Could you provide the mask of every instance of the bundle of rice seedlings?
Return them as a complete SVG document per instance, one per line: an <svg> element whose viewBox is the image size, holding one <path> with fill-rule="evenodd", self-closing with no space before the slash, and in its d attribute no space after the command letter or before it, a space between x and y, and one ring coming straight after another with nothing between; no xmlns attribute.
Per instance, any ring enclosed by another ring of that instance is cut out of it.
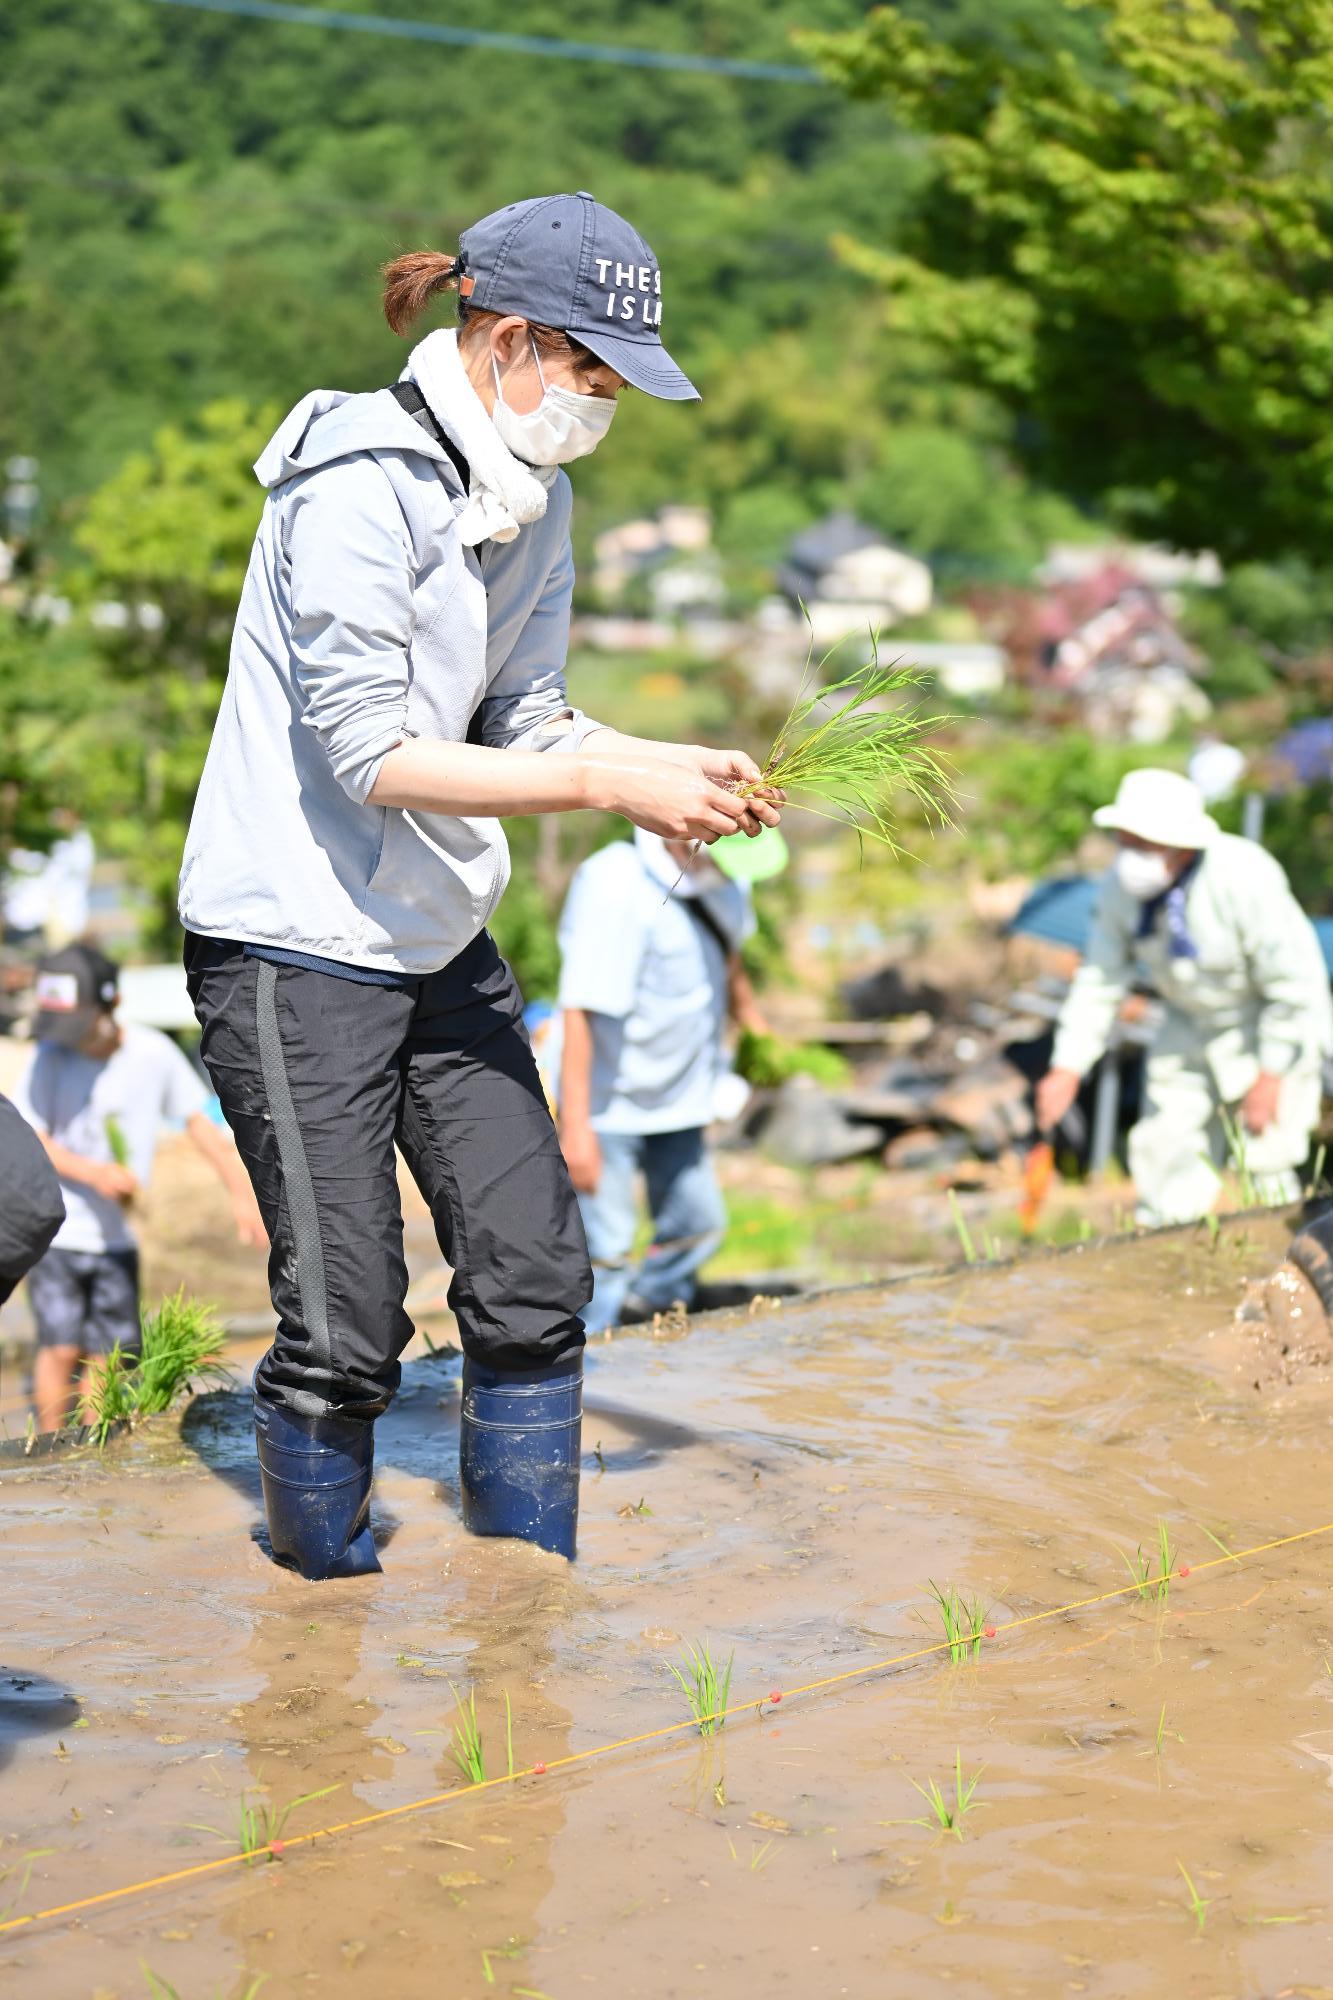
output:
<svg viewBox="0 0 1333 2000"><path fill-rule="evenodd" d="M102 1448L116 1423L162 1412L193 1385L229 1380L229 1372L220 1359L226 1340L211 1308L186 1297L183 1286L174 1296L164 1299L156 1312L141 1315L141 1342L139 1355L127 1355L118 1344L91 1375L87 1399L93 1443Z"/></svg>
<svg viewBox="0 0 1333 2000"><path fill-rule="evenodd" d="M894 794L907 793L938 825L950 824L955 801L948 775L925 741L928 730L940 722L917 705L900 704L903 691L923 686L923 677L909 665L880 665L877 636L871 632L872 658L869 664L811 693L807 691L813 670L808 664L797 697L762 767L760 780L738 787L738 796L751 797L773 789L784 792L792 806L854 826L862 842L866 836L898 852L891 814ZM817 666L821 670L833 655L827 653Z"/></svg>

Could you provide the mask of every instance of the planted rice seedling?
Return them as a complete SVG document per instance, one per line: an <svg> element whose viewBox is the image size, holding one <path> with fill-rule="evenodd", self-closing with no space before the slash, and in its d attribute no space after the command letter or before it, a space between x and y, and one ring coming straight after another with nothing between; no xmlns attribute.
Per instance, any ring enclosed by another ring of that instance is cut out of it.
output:
<svg viewBox="0 0 1333 2000"><path fill-rule="evenodd" d="M328 1796L341 1787L336 1783L303 1794L279 1807L263 1801L252 1801L248 1790L241 1793L234 1834L220 1827L194 1824L193 1830L204 1831L224 1840L235 1839L241 1853L252 1860L263 1854L280 1852L283 1833L291 1814L302 1806Z"/></svg>
<svg viewBox="0 0 1333 2000"><path fill-rule="evenodd" d="M734 1650L723 1667L714 1662L709 1644L706 1640L699 1649L689 1644L684 1667L668 1661L668 1666L684 1693L701 1735L710 1739L724 1727L733 1671Z"/></svg>
<svg viewBox="0 0 1333 2000"><path fill-rule="evenodd" d="M473 1783L482 1783L486 1776L483 1744L475 1707L475 1690L470 1690L466 1704L451 1681L449 1685L456 1704L456 1718L452 1733L452 1750L455 1761L461 1773Z"/></svg>
<svg viewBox="0 0 1333 2000"><path fill-rule="evenodd" d="M128 1357L118 1344L92 1376L89 1397L93 1442L102 1449L114 1423L164 1412L193 1383L229 1380L229 1372L220 1359L226 1338L211 1308L186 1297L183 1286L176 1294L163 1300L156 1313L142 1315L140 1354Z"/></svg>
<svg viewBox="0 0 1333 2000"><path fill-rule="evenodd" d="M1185 1865L1178 1861L1177 1865L1186 1885L1189 1899L1189 1907L1196 1924L1197 1931L1201 1934L1205 1928L1207 1919L1207 1912L1211 1904L1211 1899L1202 1899Z"/></svg>
<svg viewBox="0 0 1333 2000"><path fill-rule="evenodd" d="M973 1660L979 1656L987 1619L987 1609L978 1598L966 1598L951 1584L943 1589L928 1580L927 1591L937 1605L949 1650L951 1662L958 1664L970 1653Z"/></svg>
<svg viewBox="0 0 1333 2000"><path fill-rule="evenodd" d="M1179 1732L1173 1729L1168 1730L1165 1722L1166 1704L1162 1702L1155 1731L1151 1754L1158 1759L1162 1757L1164 1743L1167 1736L1178 1742L1184 1742Z"/></svg>
<svg viewBox="0 0 1333 2000"><path fill-rule="evenodd" d="M961 1749L955 1749L955 1779L952 1795L944 1791L933 1778L927 1780L925 1785L910 1780L930 1807L930 1817L920 1817L907 1823L937 1828L942 1832L951 1832L961 1839L966 1816L984 1803L974 1799L975 1790L986 1766L979 1767L978 1771L965 1781L961 1769Z"/></svg>
<svg viewBox="0 0 1333 2000"><path fill-rule="evenodd" d="M950 1187L947 1197L955 1229L965 1262L970 1265L978 1261L978 1254L955 1190Z"/></svg>
<svg viewBox="0 0 1333 2000"><path fill-rule="evenodd" d="M1165 1521L1159 1521L1157 1540L1158 1572L1153 1576L1151 1556L1145 1555L1140 1544L1132 1558L1123 1551L1119 1552L1133 1582L1138 1596L1142 1599L1154 1598L1163 1606L1169 1598L1170 1581L1176 1558L1169 1544L1169 1534Z"/></svg>
<svg viewBox="0 0 1333 2000"><path fill-rule="evenodd" d="M37 1848L24 1851L13 1863L0 1870L0 1884L8 1883L16 1877L9 1900L0 1905L0 1920L7 1918L16 1908L28 1888L35 1861L54 1852L54 1848Z"/></svg>
<svg viewBox="0 0 1333 2000"><path fill-rule="evenodd" d="M179 1990L170 1983L153 1972L151 1968L141 1962L141 1968L147 1982L149 2000L182 2000ZM259 1974L253 1976L239 1994L236 2000L255 2000L268 1975ZM220 1989L215 1990L221 2000Z"/></svg>

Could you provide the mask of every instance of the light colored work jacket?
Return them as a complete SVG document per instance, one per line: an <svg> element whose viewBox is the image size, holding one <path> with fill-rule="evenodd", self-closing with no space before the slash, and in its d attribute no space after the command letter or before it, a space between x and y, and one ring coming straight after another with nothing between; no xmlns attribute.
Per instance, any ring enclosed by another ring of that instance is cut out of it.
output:
<svg viewBox="0 0 1333 2000"><path fill-rule="evenodd" d="M1113 870L1103 880L1086 953L1061 1012L1052 1064L1084 1075L1103 1051L1119 1008L1134 983L1149 986L1165 1001L1165 1017L1152 1054L1185 1057L1206 1068L1222 1105L1238 1104L1261 1070L1281 1075L1316 1067L1333 1046L1333 1009L1328 972L1314 927L1295 901L1284 872L1273 856L1249 840L1219 832L1207 847L1186 892L1186 930L1198 957L1173 956L1165 912L1160 908L1148 936L1137 937L1145 906L1122 887Z"/></svg>
<svg viewBox="0 0 1333 2000"><path fill-rule="evenodd" d="M226 686L185 846L178 907L186 930L412 975L435 972L459 954L486 925L509 879L508 847L498 820L412 811L367 802L385 755L409 736L464 741L475 714L479 739L489 747L574 748L592 726L568 708L564 676L573 575L568 478L556 476L545 513L509 543L463 547L455 520L467 496L444 448L386 390L357 396L316 390L285 418L255 467L268 491L238 611ZM574 727L556 735L551 723L572 715Z"/></svg>

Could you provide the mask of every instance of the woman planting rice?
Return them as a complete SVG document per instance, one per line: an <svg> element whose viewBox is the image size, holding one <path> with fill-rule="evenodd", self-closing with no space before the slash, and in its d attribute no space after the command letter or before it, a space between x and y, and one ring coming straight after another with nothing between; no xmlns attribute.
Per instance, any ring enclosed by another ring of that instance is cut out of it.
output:
<svg viewBox="0 0 1333 2000"><path fill-rule="evenodd" d="M769 797L736 795L761 775L745 754L629 739L570 709L563 680L572 578L566 463L596 448L626 387L678 402L698 394L663 348L657 259L625 220L581 193L516 203L465 231L457 258L422 252L389 265L384 309L399 333L437 291L457 289L460 327L425 338L395 388L359 396L313 391L281 425L256 467L268 493L240 606L227 685L186 845L179 900L203 1055L265 1214L277 1334L256 1375L255 1423L273 1553L312 1579L378 1569L369 1526L373 1423L394 1395L410 1327L394 1151L397 1142L434 1215L465 1355L461 1455L464 1519L476 1532L517 1534L572 1556L576 1527L582 1320L592 1281L576 1206L524 1034L516 985L485 929L508 877L500 815L604 809L671 840L705 840L778 820Z"/></svg>

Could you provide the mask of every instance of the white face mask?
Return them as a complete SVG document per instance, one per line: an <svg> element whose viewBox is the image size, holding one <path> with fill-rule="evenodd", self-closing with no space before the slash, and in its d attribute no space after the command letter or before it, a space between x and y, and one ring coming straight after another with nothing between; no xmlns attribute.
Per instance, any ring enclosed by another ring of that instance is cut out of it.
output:
<svg viewBox="0 0 1333 2000"><path fill-rule="evenodd" d="M1119 850L1115 864L1115 872L1122 887L1134 898L1145 902L1165 893L1170 887L1174 878L1173 871L1166 855L1159 851L1129 848Z"/></svg>
<svg viewBox="0 0 1333 2000"><path fill-rule="evenodd" d="M516 412L505 402L494 352L491 357L497 397L491 417L503 442L516 457L533 466L552 466L568 463L592 452L607 433L616 411L616 399L546 385L534 340L531 348L544 393L537 407L529 413Z"/></svg>

